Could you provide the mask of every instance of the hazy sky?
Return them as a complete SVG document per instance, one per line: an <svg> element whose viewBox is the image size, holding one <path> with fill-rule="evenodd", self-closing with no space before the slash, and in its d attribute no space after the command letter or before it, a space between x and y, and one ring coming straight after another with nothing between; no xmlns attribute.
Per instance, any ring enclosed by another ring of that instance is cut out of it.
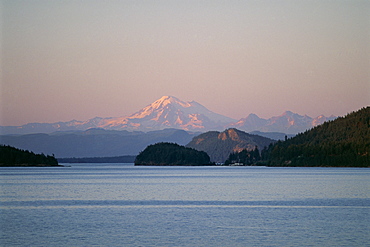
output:
<svg viewBox="0 0 370 247"><path fill-rule="evenodd" d="M253 113L265 118L278 115L287 110L313 117L320 115L342 115L370 104L370 1L347 0L289 1L217 1L213 0L205 1L100 1L0 0L1 22L1 125L20 125L30 122L49 122L90 119L97 116L104 117L126 116L137 111L164 95L171 95L186 101L195 100L215 112L238 119Z"/></svg>

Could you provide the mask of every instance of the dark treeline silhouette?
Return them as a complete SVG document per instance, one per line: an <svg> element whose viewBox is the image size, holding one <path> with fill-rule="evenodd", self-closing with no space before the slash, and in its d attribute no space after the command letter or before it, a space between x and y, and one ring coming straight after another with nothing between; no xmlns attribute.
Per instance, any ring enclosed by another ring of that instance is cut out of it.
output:
<svg viewBox="0 0 370 247"><path fill-rule="evenodd" d="M260 153L257 146L256 146L254 150L250 150L244 149L242 151L238 152L234 152L230 154L228 158L225 162L225 165L229 165L235 163L237 163L245 165L251 165L255 164L260 161L261 158Z"/></svg>
<svg viewBox="0 0 370 247"><path fill-rule="evenodd" d="M55 157L47 155L41 154L35 154L32 152L25 150L18 149L13 147L9 146L0 145L0 166L59 166L57 161Z"/></svg>
<svg viewBox="0 0 370 247"><path fill-rule="evenodd" d="M150 145L146 149L139 153L135 161L135 165L210 165L210 158L206 152L202 151L198 151L192 148L188 148L174 143L169 143L164 142Z"/></svg>
<svg viewBox="0 0 370 247"><path fill-rule="evenodd" d="M327 122L312 129L298 135L285 141L279 141L275 144L263 149L261 155L266 165L271 166L332 166L355 167L370 167L370 107L365 107L356 112L353 112L344 117L340 117L335 120Z"/></svg>

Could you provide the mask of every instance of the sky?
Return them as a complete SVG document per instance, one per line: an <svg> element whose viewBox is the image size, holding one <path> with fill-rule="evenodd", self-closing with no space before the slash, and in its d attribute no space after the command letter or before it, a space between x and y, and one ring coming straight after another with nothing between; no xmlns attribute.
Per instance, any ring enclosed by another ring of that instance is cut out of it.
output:
<svg viewBox="0 0 370 247"><path fill-rule="evenodd" d="M215 0L201 1L139 1L63 0L59 1L39 0L0 0L1 84L0 91L0 125L21 125L32 122L52 122L76 120L86 120L96 117L117 117L130 115L165 95L174 96L184 101L196 101L214 112L238 119L253 113L265 118L279 115L288 110L313 117L323 114L340 116L370 105L370 1L347 0L291 1L280 0L262 1L219 1Z"/></svg>

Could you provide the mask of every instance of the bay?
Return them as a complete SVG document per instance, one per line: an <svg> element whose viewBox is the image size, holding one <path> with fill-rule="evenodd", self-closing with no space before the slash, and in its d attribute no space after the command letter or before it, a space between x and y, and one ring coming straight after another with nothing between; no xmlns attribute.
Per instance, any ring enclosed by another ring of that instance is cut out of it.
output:
<svg viewBox="0 0 370 247"><path fill-rule="evenodd" d="M364 246L370 243L370 170L358 168L284 168L248 167L136 167L131 164L71 164L71 167L36 167L0 168L0 246L7 246Z"/></svg>

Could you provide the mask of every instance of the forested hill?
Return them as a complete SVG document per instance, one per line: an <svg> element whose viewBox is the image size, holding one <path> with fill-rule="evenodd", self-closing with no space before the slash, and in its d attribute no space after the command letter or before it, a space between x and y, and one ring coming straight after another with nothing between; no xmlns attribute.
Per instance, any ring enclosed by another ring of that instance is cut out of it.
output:
<svg viewBox="0 0 370 247"><path fill-rule="evenodd" d="M198 151L194 149L185 147L174 143L159 143L150 145L137 156L135 161L135 165L162 165L160 166L169 165L173 166L186 165L210 165L210 158L206 153L202 151Z"/></svg>
<svg viewBox="0 0 370 247"><path fill-rule="evenodd" d="M228 158L230 153L239 152L245 149L250 150L254 150L256 146L260 150L271 143L275 143L275 140L260 136L256 135L249 134L234 128L226 130L222 132L214 131L207 132L193 138L193 140L185 146L201 151L205 151L210 157L212 162L224 162Z"/></svg>
<svg viewBox="0 0 370 247"><path fill-rule="evenodd" d="M283 142L279 141L274 145L270 145L269 149L263 151L262 158L266 160L268 165L273 166L342 166L365 167L370 167L370 107L365 107L344 117L340 117L335 120L327 122L323 124L296 136Z"/></svg>
<svg viewBox="0 0 370 247"><path fill-rule="evenodd" d="M35 154L32 152L27 151L19 149L9 146L0 145L0 166L7 166L5 167L14 166L59 166L57 160L52 156L41 154Z"/></svg>

